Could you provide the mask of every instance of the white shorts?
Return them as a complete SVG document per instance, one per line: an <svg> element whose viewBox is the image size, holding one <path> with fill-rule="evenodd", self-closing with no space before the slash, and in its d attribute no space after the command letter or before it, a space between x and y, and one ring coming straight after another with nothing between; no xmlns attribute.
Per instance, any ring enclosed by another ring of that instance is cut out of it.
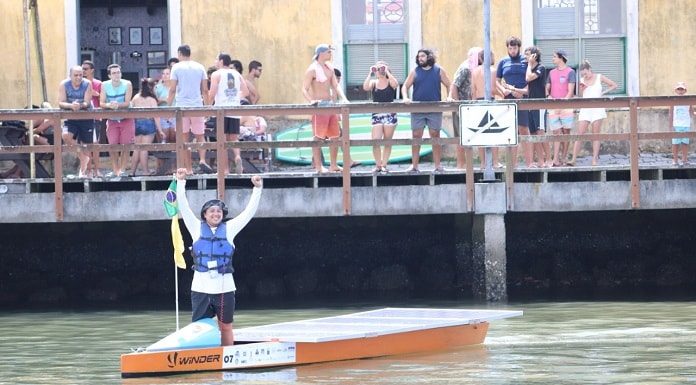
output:
<svg viewBox="0 0 696 385"><path fill-rule="evenodd" d="M607 117L606 110L603 108L585 108L581 109L578 117L578 121L587 121L591 123L598 120L603 119Z"/></svg>

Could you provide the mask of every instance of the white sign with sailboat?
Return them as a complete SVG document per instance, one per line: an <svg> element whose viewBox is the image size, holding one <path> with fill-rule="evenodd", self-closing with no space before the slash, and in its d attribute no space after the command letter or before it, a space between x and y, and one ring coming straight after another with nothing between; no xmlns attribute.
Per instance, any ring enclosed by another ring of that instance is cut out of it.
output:
<svg viewBox="0 0 696 385"><path fill-rule="evenodd" d="M461 133L461 145L466 146L515 146L518 144L517 133L517 105L514 103L488 103L484 104L463 104L459 106L459 114Z"/></svg>

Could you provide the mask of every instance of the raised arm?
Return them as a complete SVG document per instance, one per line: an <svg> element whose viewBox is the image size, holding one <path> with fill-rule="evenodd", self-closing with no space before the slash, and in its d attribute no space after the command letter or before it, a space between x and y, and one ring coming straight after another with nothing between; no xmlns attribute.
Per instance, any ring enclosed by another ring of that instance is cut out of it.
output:
<svg viewBox="0 0 696 385"><path fill-rule="evenodd" d="M186 168L179 168L176 173L177 183L177 190L176 192L179 211L186 227L190 234L194 242L200 238L200 221L191 210L186 195L186 191L185 187L186 183Z"/></svg>
<svg viewBox="0 0 696 385"><path fill-rule="evenodd" d="M363 83L363 90L368 92L373 90L374 86L374 83L372 77L372 73L373 72L369 71Z"/></svg>
<svg viewBox="0 0 696 385"><path fill-rule="evenodd" d="M388 67L386 69L386 73L389 83L392 88L397 89L399 85L398 79L391 73Z"/></svg>
<svg viewBox="0 0 696 385"><path fill-rule="evenodd" d="M226 227L227 229L227 238L231 243L234 238L248 223L252 219L256 212L260 201L263 186L261 177L259 175L255 175L250 179L254 185L252 192L252 194L246 207L240 214L228 222Z"/></svg>

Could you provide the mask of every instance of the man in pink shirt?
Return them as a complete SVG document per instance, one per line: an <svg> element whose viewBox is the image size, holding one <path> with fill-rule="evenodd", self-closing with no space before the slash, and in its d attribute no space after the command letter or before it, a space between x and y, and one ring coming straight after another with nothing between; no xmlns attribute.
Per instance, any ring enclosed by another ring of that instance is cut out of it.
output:
<svg viewBox="0 0 696 385"><path fill-rule="evenodd" d="M547 98L554 99L569 99L573 97L575 93L576 75L575 71L570 67L566 65L567 61L567 53L563 50L556 50L552 57L552 62L557 67L549 72L546 87L546 92ZM551 129L553 135L569 135L574 123L574 109L550 109L548 112L548 125ZM553 161L553 166L557 167L565 165L567 158L569 144L566 140L565 142L554 142Z"/></svg>

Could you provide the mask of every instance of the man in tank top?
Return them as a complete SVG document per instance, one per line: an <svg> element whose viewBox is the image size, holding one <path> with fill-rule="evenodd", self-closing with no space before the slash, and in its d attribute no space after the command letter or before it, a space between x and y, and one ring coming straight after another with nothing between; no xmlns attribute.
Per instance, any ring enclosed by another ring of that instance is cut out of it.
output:
<svg viewBox="0 0 696 385"><path fill-rule="evenodd" d="M243 79L241 74L235 69L231 67L232 60L229 54L223 53L219 53L216 65L218 68L211 76L211 87L209 91L209 100L214 100L214 106L240 106L242 98L247 97L249 92L246 83ZM240 116L224 116L224 131L227 141L238 141L240 130ZM235 168L237 174L243 173L242 162L239 148L233 148ZM229 173L229 164L224 164L225 174Z"/></svg>
<svg viewBox="0 0 696 385"><path fill-rule="evenodd" d="M83 78L83 71L82 67L78 65L71 68L68 79L63 80L60 84L58 92L59 109L74 111L86 110L91 107L92 91L91 83L87 80ZM65 128L63 134L63 139L67 144L92 143L94 124L93 119L67 119L65 122ZM80 163L78 176L81 178L86 177L86 173L90 158L89 153L78 149L77 154Z"/></svg>
<svg viewBox="0 0 696 385"><path fill-rule="evenodd" d="M403 102L408 103L412 100L426 102L441 101L441 89L443 85L447 91L450 87L450 80L445 70L437 65L434 53L429 49L421 48L416 55L416 66L408 75L402 87ZM439 138L442 127L442 112L428 112L424 113L411 113L411 122L412 135L415 140L423 137L425 127L428 126L430 138ZM441 159L442 145L433 143L432 150L435 172L442 172ZM412 144L412 164L406 172L418 172L420 145ZM409 90L413 85L413 96L409 98Z"/></svg>

